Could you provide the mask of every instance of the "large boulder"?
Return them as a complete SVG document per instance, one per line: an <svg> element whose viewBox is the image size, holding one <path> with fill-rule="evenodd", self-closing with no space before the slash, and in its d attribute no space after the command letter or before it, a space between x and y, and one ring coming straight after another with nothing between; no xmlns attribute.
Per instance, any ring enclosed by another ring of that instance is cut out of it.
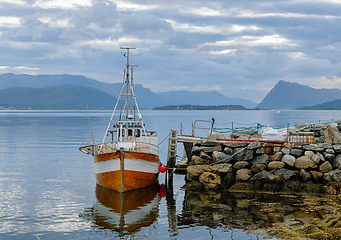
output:
<svg viewBox="0 0 341 240"><path fill-rule="evenodd" d="M240 141L229 141L231 142L226 142L222 144L226 147L235 148L244 147L248 145L248 143Z"/></svg>
<svg viewBox="0 0 341 240"><path fill-rule="evenodd" d="M291 150L290 148L282 148L282 150L281 150L285 155L289 155Z"/></svg>
<svg viewBox="0 0 341 240"><path fill-rule="evenodd" d="M305 151L304 155L310 158L313 158L311 157L315 154L314 153L313 151Z"/></svg>
<svg viewBox="0 0 341 240"><path fill-rule="evenodd" d="M334 160L334 156L335 158L334 154L332 154L324 152L323 154L326 161L328 161L332 163Z"/></svg>
<svg viewBox="0 0 341 240"><path fill-rule="evenodd" d="M251 167L251 172L254 173L258 173L266 169L266 165L264 164L253 164Z"/></svg>
<svg viewBox="0 0 341 240"><path fill-rule="evenodd" d="M310 158L306 156L302 156L302 157L297 158L295 162L295 168L300 169L313 169L317 168L317 166Z"/></svg>
<svg viewBox="0 0 341 240"><path fill-rule="evenodd" d="M206 165L211 163L208 159L204 159L198 156L192 156L191 161L189 165Z"/></svg>
<svg viewBox="0 0 341 240"><path fill-rule="evenodd" d="M192 165L187 167L186 180L189 181L195 181L199 180L199 176L204 172L209 171L209 165Z"/></svg>
<svg viewBox="0 0 341 240"><path fill-rule="evenodd" d="M310 171L312 178L314 182L320 182L321 178L322 180L323 174L323 173L316 171Z"/></svg>
<svg viewBox="0 0 341 240"><path fill-rule="evenodd" d="M215 151L221 151L222 149L223 148L219 145L211 146L203 146L202 144L201 148L203 152L204 151L206 153L211 153Z"/></svg>
<svg viewBox="0 0 341 240"><path fill-rule="evenodd" d="M252 150L258 149L258 148L262 147L262 143L261 143L257 141L253 142L252 142L248 145L247 149Z"/></svg>
<svg viewBox="0 0 341 240"><path fill-rule="evenodd" d="M340 169L336 169L336 170L331 171L324 174L323 177L323 181L326 183L331 182L335 182L340 183L341 181L341 171Z"/></svg>
<svg viewBox="0 0 341 240"><path fill-rule="evenodd" d="M337 194L337 190L335 189L331 186L322 186L322 192L325 194L331 195L335 195Z"/></svg>
<svg viewBox="0 0 341 240"><path fill-rule="evenodd" d="M312 179L312 177L311 173L303 169L301 169L299 173L299 175L300 179L304 182L308 182L307 181Z"/></svg>
<svg viewBox="0 0 341 240"><path fill-rule="evenodd" d="M233 153L233 149L229 147L225 147L223 150L223 152L229 155L232 155Z"/></svg>
<svg viewBox="0 0 341 240"><path fill-rule="evenodd" d="M320 158L321 162L325 162L325 159L322 153L318 152L317 151L316 156L318 156Z"/></svg>
<svg viewBox="0 0 341 240"><path fill-rule="evenodd" d="M202 151L200 153L200 158L210 160L213 158L209 156L206 152Z"/></svg>
<svg viewBox="0 0 341 240"><path fill-rule="evenodd" d="M234 185L236 181L235 179L235 175L232 173L227 173L227 175L225 175L222 179L221 183L221 187L224 189L228 189L233 185Z"/></svg>
<svg viewBox="0 0 341 240"><path fill-rule="evenodd" d="M238 163L237 161L234 165L234 169L238 170L241 169L248 168L250 164L249 162L245 161L239 161Z"/></svg>
<svg viewBox="0 0 341 240"><path fill-rule="evenodd" d="M310 144L308 145L304 145L303 148L305 151L321 152L325 151L324 150L324 148L317 146L319 145L314 144Z"/></svg>
<svg viewBox="0 0 341 240"><path fill-rule="evenodd" d="M232 154L231 161L237 162L242 161L247 161L252 159L253 157L253 152L255 151L245 148L243 148L241 149L233 155Z"/></svg>
<svg viewBox="0 0 341 240"><path fill-rule="evenodd" d="M291 180L296 179L296 173L293 171L287 169L281 168L283 169L279 169L275 171L274 172L275 175L282 177L287 181L287 180Z"/></svg>
<svg viewBox="0 0 341 240"><path fill-rule="evenodd" d="M219 175L209 172L205 172L201 174L199 178L199 181L203 186L206 190L214 190L220 188L221 184L221 179Z"/></svg>
<svg viewBox="0 0 341 240"><path fill-rule="evenodd" d="M270 182L275 180L279 178L279 177L274 174L268 172L264 170L264 171L258 173L253 176L250 180L251 181L261 181Z"/></svg>
<svg viewBox="0 0 341 240"><path fill-rule="evenodd" d="M335 154L335 151L332 149L326 149L325 151L326 153Z"/></svg>
<svg viewBox="0 0 341 240"><path fill-rule="evenodd" d="M333 168L330 162L327 161L325 162L319 166L319 171L322 173L326 173L332 171Z"/></svg>
<svg viewBox="0 0 341 240"><path fill-rule="evenodd" d="M291 167L294 167L296 159L294 156L290 155L284 155L281 160L283 162L287 165Z"/></svg>
<svg viewBox="0 0 341 240"><path fill-rule="evenodd" d="M273 161L281 161L282 158L284 154L282 153L284 152L277 152L272 156L271 155L270 160Z"/></svg>
<svg viewBox="0 0 341 240"><path fill-rule="evenodd" d="M233 165L231 164L224 163L220 164L216 164L211 166L210 170L215 173L219 175L221 177L222 177L229 173L233 173Z"/></svg>
<svg viewBox="0 0 341 240"><path fill-rule="evenodd" d="M227 161L230 157L231 156L223 152L217 151L213 151L212 156L213 162L220 162Z"/></svg>
<svg viewBox="0 0 341 240"><path fill-rule="evenodd" d="M320 165L321 163L322 162L320 158L317 154L313 154L313 157L312 155L311 159L316 165Z"/></svg>
<svg viewBox="0 0 341 240"><path fill-rule="evenodd" d="M332 145L332 147L336 153L337 153L341 152L341 144L334 144L336 145Z"/></svg>
<svg viewBox="0 0 341 240"><path fill-rule="evenodd" d="M317 147L320 147L326 149L332 149L333 147L333 145L329 143L321 143L317 145L319 146Z"/></svg>
<svg viewBox="0 0 341 240"><path fill-rule="evenodd" d="M268 168L270 171L273 170L284 168L285 164L285 163L278 161L273 161L268 164Z"/></svg>
<svg viewBox="0 0 341 240"><path fill-rule="evenodd" d="M290 154L294 156L295 157L299 157L303 155L303 150L301 149L291 149Z"/></svg>
<svg viewBox="0 0 341 240"><path fill-rule="evenodd" d="M262 155L254 157L250 162L252 164L267 164L270 160L268 155L266 154L262 154Z"/></svg>
<svg viewBox="0 0 341 240"><path fill-rule="evenodd" d="M252 175L251 170L249 169L241 169L237 171L236 174L236 180L237 182L246 181L250 179Z"/></svg>
<svg viewBox="0 0 341 240"><path fill-rule="evenodd" d="M193 146L192 150L192 154L195 155L199 156L201 151L203 151L203 149L199 146Z"/></svg>
<svg viewBox="0 0 341 240"><path fill-rule="evenodd" d="M327 127L327 129L325 129L323 133L325 138L325 142L327 143L334 144L340 144L341 142L341 136L339 131L337 127L333 124L329 124Z"/></svg>
<svg viewBox="0 0 341 240"><path fill-rule="evenodd" d="M337 156L333 159L332 163L332 166L335 168L341 168L341 154Z"/></svg>

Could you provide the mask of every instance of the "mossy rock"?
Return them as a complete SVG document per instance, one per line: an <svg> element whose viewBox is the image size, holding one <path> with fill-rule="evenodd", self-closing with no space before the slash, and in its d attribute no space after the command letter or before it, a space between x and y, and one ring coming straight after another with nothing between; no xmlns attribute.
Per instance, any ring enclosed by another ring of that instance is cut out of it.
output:
<svg viewBox="0 0 341 240"><path fill-rule="evenodd" d="M301 192L302 190L302 183L299 181L288 181L283 184L283 189L284 191L293 192Z"/></svg>
<svg viewBox="0 0 341 240"><path fill-rule="evenodd" d="M304 237L311 239L325 240L338 239L340 238L334 238L334 235L327 233L321 230L317 230L316 232L309 234L304 235Z"/></svg>
<svg viewBox="0 0 341 240"><path fill-rule="evenodd" d="M264 183L264 184L262 188L263 191L270 192L278 192L282 191L282 185L275 182L271 182L273 183Z"/></svg>
<svg viewBox="0 0 341 240"><path fill-rule="evenodd" d="M307 182L303 184L302 183L302 187L301 191L303 192L317 194L321 193L321 190L322 184L314 183L310 181L308 182Z"/></svg>
<svg viewBox="0 0 341 240"><path fill-rule="evenodd" d="M245 182L238 182L236 183L228 189L230 190L228 191L253 191L254 189L254 188L253 184Z"/></svg>
<svg viewBox="0 0 341 240"><path fill-rule="evenodd" d="M338 191L340 191L341 189L341 183L333 182L329 182L325 185L330 186L331 186Z"/></svg>
<svg viewBox="0 0 341 240"><path fill-rule="evenodd" d="M199 191L203 190L203 185L201 183L197 182L187 182L182 188L186 190L193 191Z"/></svg>
<svg viewBox="0 0 341 240"><path fill-rule="evenodd" d="M271 236L273 236L280 239L291 239L289 238L293 237L293 233L290 229L282 228L278 228L276 229L272 229L267 231L267 234Z"/></svg>

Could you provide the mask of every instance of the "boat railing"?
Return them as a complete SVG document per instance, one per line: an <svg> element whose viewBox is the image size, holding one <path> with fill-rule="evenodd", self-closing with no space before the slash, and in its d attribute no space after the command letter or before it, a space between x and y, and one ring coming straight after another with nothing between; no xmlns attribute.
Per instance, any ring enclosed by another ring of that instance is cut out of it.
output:
<svg viewBox="0 0 341 240"><path fill-rule="evenodd" d="M82 143L81 144L79 148L80 151L86 154L94 154L95 145L91 142L87 141L85 141Z"/></svg>
<svg viewBox="0 0 341 240"><path fill-rule="evenodd" d="M196 130L206 130L212 131L213 126L214 122L212 119L212 121L202 120L194 120L196 121L192 122L192 131L191 135L192 137L196 136ZM181 136L185 135L184 132L182 124L182 122L180 122L180 134ZM209 126L205 126L203 125L208 125L206 124L210 124Z"/></svg>
<svg viewBox="0 0 341 240"><path fill-rule="evenodd" d="M159 149L158 145L150 143L144 142L139 142L119 141L120 142L115 141L113 142L108 142L102 143L95 145L94 149L97 149L96 154L97 155L105 153L110 153L115 152L118 150L122 149L122 148L127 151L136 151L157 154Z"/></svg>

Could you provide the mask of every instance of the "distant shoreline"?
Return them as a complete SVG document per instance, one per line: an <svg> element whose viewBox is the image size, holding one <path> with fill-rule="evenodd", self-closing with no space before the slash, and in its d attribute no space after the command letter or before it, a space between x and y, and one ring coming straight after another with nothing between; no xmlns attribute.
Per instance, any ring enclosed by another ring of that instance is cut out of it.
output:
<svg viewBox="0 0 341 240"><path fill-rule="evenodd" d="M182 110L260 110L258 109L250 109L243 107L245 106L237 105L221 105L213 106L195 105L170 105L168 106L158 107L151 109L154 110L173 110L177 111Z"/></svg>

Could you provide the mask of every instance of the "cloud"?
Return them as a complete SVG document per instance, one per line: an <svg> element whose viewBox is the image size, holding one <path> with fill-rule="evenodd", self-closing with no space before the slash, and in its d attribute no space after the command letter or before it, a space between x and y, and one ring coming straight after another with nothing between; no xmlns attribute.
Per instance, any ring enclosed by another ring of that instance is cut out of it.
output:
<svg viewBox="0 0 341 240"><path fill-rule="evenodd" d="M32 15L27 15L29 16L24 17L21 22L23 26L27 27L30 31L31 35L32 35L33 39L39 39L43 36L42 35L43 32L48 30L49 26L49 24L47 23L45 23L38 19L36 16Z"/></svg>
<svg viewBox="0 0 341 240"><path fill-rule="evenodd" d="M259 1L243 0L182 1L150 0L146 1L134 0L71 0L67 1L55 0L5 0L0 3L0 50L2 54L0 65L20 71L16 66L26 66L38 73L65 73L99 77L98 79L106 82L121 81L121 68L124 68L124 62L121 58L120 46L130 46L138 48L132 52L132 58L139 67L135 71L137 82L151 88L154 92L181 89L215 89L230 97L250 98L259 102L279 80L293 81L310 86L341 87L341 56L340 19L341 4L336 1L313 0L309 1Z"/></svg>
<svg viewBox="0 0 341 240"><path fill-rule="evenodd" d="M89 7L80 7L75 11L71 11L71 17L69 23L76 28L83 28L91 26L98 27L105 29L111 28L116 26L119 14L117 10L117 5L110 1L100 1Z"/></svg>
<svg viewBox="0 0 341 240"><path fill-rule="evenodd" d="M174 35L174 31L170 23L153 15L145 13L138 13L132 12L131 14L127 14L122 16L120 20L120 24L122 31L126 34L132 35L147 34L148 39L154 37L158 38L168 38Z"/></svg>
<svg viewBox="0 0 341 240"><path fill-rule="evenodd" d="M2 39L9 39L13 38L11 39L16 39L17 37L15 33L10 31L5 31L7 32L2 32L0 36Z"/></svg>
<svg viewBox="0 0 341 240"><path fill-rule="evenodd" d="M84 31L83 30L79 30L74 28L71 28L67 29L60 35L59 36L60 39L67 39L76 41L79 40L91 40L96 38L96 37L93 33Z"/></svg>

